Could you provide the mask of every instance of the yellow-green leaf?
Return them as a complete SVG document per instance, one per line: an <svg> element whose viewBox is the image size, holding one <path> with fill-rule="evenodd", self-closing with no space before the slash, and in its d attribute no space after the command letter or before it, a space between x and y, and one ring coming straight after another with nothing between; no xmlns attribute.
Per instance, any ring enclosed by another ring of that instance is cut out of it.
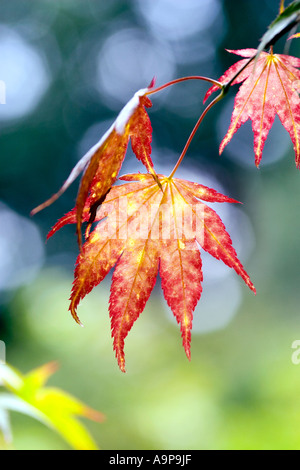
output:
<svg viewBox="0 0 300 470"><path fill-rule="evenodd" d="M69 394L58 388L44 386L48 379L57 369L57 363L50 362L24 375L20 372L12 367L5 364L0 364L0 380L2 385L11 392L11 395L5 394L0 394L0 410L11 410L18 411L31 416L43 423L60 434L74 449L81 450L96 450L98 447L91 435L78 419L79 415L97 421L102 421L104 418L103 414L90 408Z"/></svg>

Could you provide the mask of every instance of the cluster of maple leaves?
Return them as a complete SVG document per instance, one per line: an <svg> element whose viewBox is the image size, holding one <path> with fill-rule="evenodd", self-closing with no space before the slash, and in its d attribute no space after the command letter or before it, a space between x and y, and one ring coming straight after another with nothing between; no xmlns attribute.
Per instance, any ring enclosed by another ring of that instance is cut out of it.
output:
<svg viewBox="0 0 300 470"><path fill-rule="evenodd" d="M194 310L201 296L203 275L199 246L235 271L255 294L255 288L238 258L228 234L219 216L204 202L232 203L236 201L200 184L174 178L174 169L170 176L157 175L151 157L152 128L146 109L151 107L150 95L158 91L153 80L149 87L138 91L122 110L113 124L101 139L77 164L59 192L32 212L37 212L50 204L61 195L79 174L83 172L74 209L59 220L49 233L48 238L66 224L76 224L80 252L77 259L69 310L76 321L80 323L77 313L78 304L94 287L100 283L114 266L109 307L114 349L120 369L125 372L124 339L143 310L151 293L159 272L164 296L180 326L183 344L187 357L190 358L191 330ZM254 136L255 165L259 166L267 136L277 114L291 138L294 147L296 166L300 169L300 101L299 97L300 59L288 55L274 54L271 46L270 52L258 52L254 48L229 52L244 57L226 71L219 81L207 91L204 102L215 92L229 85L242 84L236 96L230 127L220 146L220 154L242 124L251 119ZM146 174L132 174L121 177L125 184L115 185L130 141L135 156L145 165ZM85 241L82 246L82 223L86 223ZM94 221L96 225L92 231Z"/></svg>

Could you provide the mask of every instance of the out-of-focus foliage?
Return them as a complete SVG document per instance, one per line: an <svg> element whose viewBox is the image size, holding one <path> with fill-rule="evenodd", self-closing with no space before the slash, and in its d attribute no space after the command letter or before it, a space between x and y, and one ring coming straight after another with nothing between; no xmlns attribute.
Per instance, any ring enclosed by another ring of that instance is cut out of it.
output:
<svg viewBox="0 0 300 470"><path fill-rule="evenodd" d="M7 414L8 410L17 411L33 417L57 432L75 449L80 450L94 450L98 449L97 445L89 433L76 417L81 416L98 421L102 421L104 417L102 414L88 407L70 395L57 388L44 386L47 381L57 368L57 364L52 362L44 365L24 375L12 367L5 364L0 364L0 384L7 388L10 394L4 393L0 393L0 412L3 415L2 426L4 441L11 440L6 438L13 433L10 428L8 415Z"/></svg>

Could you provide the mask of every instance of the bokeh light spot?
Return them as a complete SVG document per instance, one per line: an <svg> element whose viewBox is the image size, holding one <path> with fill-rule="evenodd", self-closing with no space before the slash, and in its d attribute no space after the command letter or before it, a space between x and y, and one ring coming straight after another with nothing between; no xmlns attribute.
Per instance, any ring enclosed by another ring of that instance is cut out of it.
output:
<svg viewBox="0 0 300 470"><path fill-rule="evenodd" d="M0 55L1 59L0 78L6 85L6 104L0 107L0 120L8 120L20 118L32 111L37 105L49 86L50 79L48 69L44 59L40 54L36 48L26 42L21 36L11 29L5 26L0 25Z"/></svg>
<svg viewBox="0 0 300 470"><path fill-rule="evenodd" d="M19 215L0 202L0 290L14 289L20 286L31 282L39 271L43 263L44 257L44 246L39 231L34 223L28 219Z"/></svg>

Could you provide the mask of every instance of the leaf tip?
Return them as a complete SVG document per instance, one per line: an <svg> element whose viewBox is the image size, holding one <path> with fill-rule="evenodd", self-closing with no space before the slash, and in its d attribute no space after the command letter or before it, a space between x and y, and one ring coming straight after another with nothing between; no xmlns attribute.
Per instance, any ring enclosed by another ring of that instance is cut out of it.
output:
<svg viewBox="0 0 300 470"><path fill-rule="evenodd" d="M243 202L237 200L232 198L227 198L226 197L225 202L237 204L243 204Z"/></svg>
<svg viewBox="0 0 300 470"><path fill-rule="evenodd" d="M46 243L56 232L56 227L54 226L48 233L46 236Z"/></svg>
<svg viewBox="0 0 300 470"><path fill-rule="evenodd" d="M125 364L125 358L122 356L117 358L119 367L121 371L121 372L126 373Z"/></svg>
<svg viewBox="0 0 300 470"><path fill-rule="evenodd" d="M191 329L190 331L191 326L187 329L183 329L182 331L183 345L187 359L190 361L191 361L191 353L190 349L191 341Z"/></svg>
<svg viewBox="0 0 300 470"><path fill-rule="evenodd" d="M247 282L248 287L251 289L255 296L257 293L256 289L254 285L251 281L249 277L249 282Z"/></svg>
<svg viewBox="0 0 300 470"><path fill-rule="evenodd" d="M225 145L224 141L220 144L219 149L219 155L221 156L224 150L226 143Z"/></svg>
<svg viewBox="0 0 300 470"><path fill-rule="evenodd" d="M101 422L105 421L106 417L103 413L100 412L89 407L85 406L82 411L84 416L96 422Z"/></svg>
<svg viewBox="0 0 300 470"><path fill-rule="evenodd" d="M114 345L115 354L119 368L122 371L120 372L126 373L125 364L124 344L124 341L122 345L118 344L114 341L115 344Z"/></svg>
<svg viewBox="0 0 300 470"><path fill-rule="evenodd" d="M148 89L154 88L154 87L156 83L156 76L153 76L153 77L148 87Z"/></svg>
<svg viewBox="0 0 300 470"><path fill-rule="evenodd" d="M46 382L48 378L52 375L58 370L60 366L59 361L55 360L54 360L45 364L39 369L40 371L44 376L44 378L45 382Z"/></svg>
<svg viewBox="0 0 300 470"><path fill-rule="evenodd" d="M70 307L69 306L69 311L70 311L73 318L79 326L84 327L84 326L80 320L76 312L76 306L75 308L74 303L72 300Z"/></svg>
<svg viewBox="0 0 300 470"><path fill-rule="evenodd" d="M30 213L30 216L33 216L47 207L48 207L54 203L63 193L65 190L64 185L61 189L50 198L43 203L34 208Z"/></svg>
<svg viewBox="0 0 300 470"><path fill-rule="evenodd" d="M190 361L191 361L191 355L190 348L188 345L186 348L185 346L185 351L187 359Z"/></svg>
<svg viewBox="0 0 300 470"><path fill-rule="evenodd" d="M290 40L295 39L300 37L300 33L295 33L297 34L294 34L289 37L288 36L288 40Z"/></svg>

